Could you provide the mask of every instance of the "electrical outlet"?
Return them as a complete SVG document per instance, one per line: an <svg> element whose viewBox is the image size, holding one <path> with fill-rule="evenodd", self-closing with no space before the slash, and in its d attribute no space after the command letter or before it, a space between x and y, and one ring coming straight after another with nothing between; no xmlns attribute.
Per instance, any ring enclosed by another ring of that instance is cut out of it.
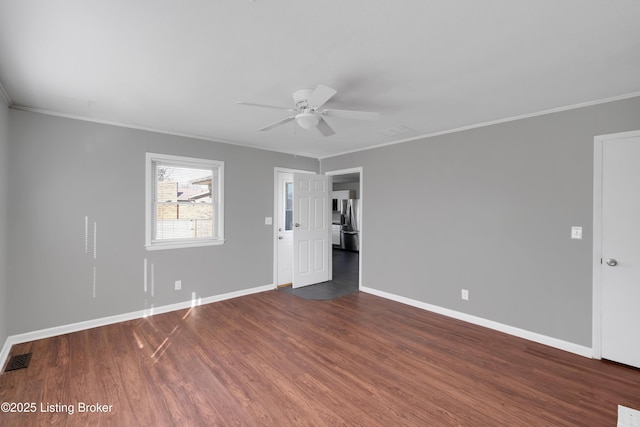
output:
<svg viewBox="0 0 640 427"><path fill-rule="evenodd" d="M466 289L462 289L461 292L461 298L464 300L469 300L469 291Z"/></svg>
<svg viewBox="0 0 640 427"><path fill-rule="evenodd" d="M181 290L181 280L177 280L176 282L175 280L175 290Z"/></svg>

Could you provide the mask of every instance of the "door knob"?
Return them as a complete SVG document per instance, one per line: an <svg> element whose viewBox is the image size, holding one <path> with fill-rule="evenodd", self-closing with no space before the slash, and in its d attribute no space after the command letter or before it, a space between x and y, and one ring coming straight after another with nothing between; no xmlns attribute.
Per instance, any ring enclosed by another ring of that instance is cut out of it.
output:
<svg viewBox="0 0 640 427"><path fill-rule="evenodd" d="M606 262L607 265L612 266L612 267L617 265L617 263L618 263L616 259L607 259Z"/></svg>
<svg viewBox="0 0 640 427"><path fill-rule="evenodd" d="M300 227L300 224L299 223L295 223L295 227Z"/></svg>
<svg viewBox="0 0 640 427"><path fill-rule="evenodd" d="M281 240L285 237L282 236L278 236L278 239Z"/></svg>

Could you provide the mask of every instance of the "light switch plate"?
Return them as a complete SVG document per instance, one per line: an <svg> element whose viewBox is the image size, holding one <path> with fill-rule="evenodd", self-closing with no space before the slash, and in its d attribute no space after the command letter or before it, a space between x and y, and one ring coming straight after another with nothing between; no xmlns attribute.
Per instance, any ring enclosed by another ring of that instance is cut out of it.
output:
<svg viewBox="0 0 640 427"><path fill-rule="evenodd" d="M265 217L265 225L272 225L272 217Z"/></svg>
<svg viewBox="0 0 640 427"><path fill-rule="evenodd" d="M582 239L582 227L577 226L573 226L572 228L571 226L571 238L574 239Z"/></svg>

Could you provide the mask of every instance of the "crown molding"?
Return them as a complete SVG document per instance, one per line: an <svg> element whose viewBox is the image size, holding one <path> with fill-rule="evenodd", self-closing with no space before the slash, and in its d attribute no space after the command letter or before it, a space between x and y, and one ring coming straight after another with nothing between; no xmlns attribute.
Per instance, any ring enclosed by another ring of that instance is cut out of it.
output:
<svg viewBox="0 0 640 427"><path fill-rule="evenodd" d="M423 134L403 139L382 143L377 145L319 157L318 160L323 160L329 158L378 148L435 137L499 124L561 112L571 110L588 107L611 102L623 100L640 96L640 91L623 94L618 96L609 97L596 100L583 102L555 108L514 116L496 120L479 123L445 130L427 134Z"/></svg>
<svg viewBox="0 0 640 427"><path fill-rule="evenodd" d="M318 155L305 152L271 150L267 148L238 141L219 139L198 135L145 126L136 125L120 122L69 114L48 110L15 105L0 82L0 96L9 108L36 113L90 122L177 136L239 146L274 152L312 158L320 161L330 158L384 147L403 143L416 141L459 132L540 116L612 102L631 98L640 97L640 91L559 107L475 124L419 135L366 147L336 153L328 155Z"/></svg>
<svg viewBox="0 0 640 427"><path fill-rule="evenodd" d="M210 137L200 135L174 131L147 126L138 125L117 121L108 120L78 115L63 113L51 110L23 106L16 104L11 104L10 109L58 117L75 120L126 128L151 132L187 138L200 140L249 148L266 151L302 157L307 157L318 160L317 156L310 153L293 151L285 151L270 149L257 145L222 139L217 139Z"/></svg>

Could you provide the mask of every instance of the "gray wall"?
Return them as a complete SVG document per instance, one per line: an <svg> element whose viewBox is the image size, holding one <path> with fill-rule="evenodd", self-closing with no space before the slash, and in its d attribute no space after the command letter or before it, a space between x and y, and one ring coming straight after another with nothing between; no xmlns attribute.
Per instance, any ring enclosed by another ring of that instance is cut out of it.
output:
<svg viewBox="0 0 640 427"><path fill-rule="evenodd" d="M9 146L10 170L8 243L9 247L8 334L16 334L191 300L192 293L202 298L273 283L273 251L272 228L264 224L264 217L273 216L273 188L274 166L318 171L319 161L313 159L230 145L12 110L9 114ZM151 251L144 250L145 208L145 152L153 152L225 161L225 245L212 247ZM97 224L97 257L93 258L93 224ZM85 253L85 216L89 220L88 253ZM148 289L144 291L144 264L147 259ZM182 291L174 291L174 280L182 280ZM151 296L151 269L153 273L154 291ZM94 266L96 271L95 298L93 280Z"/></svg>
<svg viewBox="0 0 640 427"><path fill-rule="evenodd" d="M363 166L363 213L362 282L365 286L585 346L592 346L592 283L593 139L596 135L640 129L640 97L625 100L531 118L325 159L321 163L323 172ZM584 240L570 240L570 226L583 226ZM462 287L470 291L469 302L459 298Z"/></svg>
<svg viewBox="0 0 640 427"><path fill-rule="evenodd" d="M8 108L0 101L0 349L2 349L8 335L7 324L8 319L7 308L7 281L8 277L6 268L7 266L7 231L8 227L7 218L7 189L8 191L7 181L9 176L8 171Z"/></svg>

